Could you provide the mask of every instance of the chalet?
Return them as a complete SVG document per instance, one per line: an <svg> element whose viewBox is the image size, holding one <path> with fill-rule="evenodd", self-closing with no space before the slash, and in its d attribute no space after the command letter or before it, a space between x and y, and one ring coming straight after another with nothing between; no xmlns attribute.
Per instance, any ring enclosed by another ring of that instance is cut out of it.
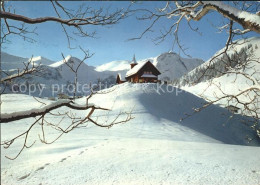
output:
<svg viewBox="0 0 260 185"><path fill-rule="evenodd" d="M126 81L134 83L146 83L150 82L154 83L158 82L158 75L160 75L161 74L157 68L149 61L138 63L136 61L134 56L132 63L130 63L131 68L126 74L125 79L122 79L121 75L119 73L117 77L117 82L118 84L122 83Z"/></svg>

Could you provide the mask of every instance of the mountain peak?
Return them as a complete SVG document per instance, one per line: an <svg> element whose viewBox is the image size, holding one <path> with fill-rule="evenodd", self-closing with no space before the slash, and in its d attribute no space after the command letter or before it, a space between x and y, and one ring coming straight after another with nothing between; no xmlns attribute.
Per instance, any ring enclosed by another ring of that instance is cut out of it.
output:
<svg viewBox="0 0 260 185"><path fill-rule="evenodd" d="M30 59L27 60L30 61L35 65L49 65L55 62L53 61L41 56L37 56L35 57L34 57Z"/></svg>
<svg viewBox="0 0 260 185"><path fill-rule="evenodd" d="M73 65L73 64L78 63L78 64L82 61L76 57L74 57L71 55L67 55L65 58L57 62L53 63L48 66L53 67L58 67L64 65L65 63Z"/></svg>

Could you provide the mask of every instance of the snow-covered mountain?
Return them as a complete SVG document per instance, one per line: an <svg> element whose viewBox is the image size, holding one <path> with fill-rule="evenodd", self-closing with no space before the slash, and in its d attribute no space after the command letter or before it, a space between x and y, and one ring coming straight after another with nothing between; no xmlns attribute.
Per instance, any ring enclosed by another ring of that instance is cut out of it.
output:
<svg viewBox="0 0 260 185"><path fill-rule="evenodd" d="M151 62L158 68L161 73L159 77L160 80L167 80L165 81L173 80L177 78L179 78L187 73L196 67L202 64L204 61L200 59L184 58L173 52L167 52L155 57L153 57L137 61L137 63L141 63L145 62L149 60ZM133 61L113 61L96 67L96 71L120 71L125 74L126 71L130 69L130 63Z"/></svg>
<svg viewBox="0 0 260 185"><path fill-rule="evenodd" d="M6 71L10 70L15 71L18 69L23 69L28 62L31 61L30 66L34 65L35 66L42 64L40 65L49 65L55 62L53 61L41 56L39 56L31 58L25 58L16 56L3 52L1 52L1 69Z"/></svg>
<svg viewBox="0 0 260 185"><path fill-rule="evenodd" d="M73 57L69 55L62 60L57 62L50 65L48 66L57 69L61 74L64 81L67 81L74 82L75 73L72 72L72 68L75 72L78 67L78 82L82 84L89 83L96 83L99 79L102 80L106 79L107 78L112 75L112 76L116 77L116 72L106 71L100 72L96 71L94 67L92 66L90 66L83 62L81 64L81 60L75 57Z"/></svg>
<svg viewBox="0 0 260 185"><path fill-rule="evenodd" d="M12 85L15 84L24 84L28 87L32 84L44 86L44 90L40 96L53 96L58 93L53 93L53 86L59 87L59 91L69 94L73 94L68 92L68 86L74 83L75 79L75 74L71 69L75 70L79 65L81 61L77 58L69 55L63 60L57 62L53 62L47 58L41 57L36 57L31 60L36 65L40 65L38 67L38 71L31 74L27 74L20 78L15 78L12 84L9 84L8 85L4 93L8 93L12 92ZM93 66L89 66L83 62L80 66L77 73L78 83L83 89L83 85L97 84L100 80L105 85L109 86L112 82L115 83L116 77L116 72L107 71L101 72L96 71ZM12 65L7 65L5 69L9 69L13 67L10 66L20 67L20 69L24 69L24 65L19 64L23 62L27 62L31 59L16 57L11 55L5 54L3 59L8 62L13 60ZM6 70L5 72L11 75L12 74L16 74L18 70ZM37 89L37 91L32 93L31 95L39 96L40 89ZM27 91L22 93L29 93L29 87ZM79 95L83 95L83 92L79 92ZM7 75L4 72L3 77Z"/></svg>
<svg viewBox="0 0 260 185"><path fill-rule="evenodd" d="M223 107L231 105L239 108L238 113L247 115L256 118L260 115L260 98L259 93L260 85L260 37L255 37L244 40L238 40L236 45L228 50L227 54L231 60L227 60L227 56L222 54L210 63L211 58L207 62L196 68L186 75L181 78L178 85L183 89L211 101L219 100L216 103ZM212 57L216 56L224 50L222 49ZM204 74L203 78L199 79L202 74ZM251 88L256 90L250 90ZM190 84L194 83L194 85Z"/></svg>
<svg viewBox="0 0 260 185"><path fill-rule="evenodd" d="M36 56L38 57L34 57L31 59L31 63L36 66L39 65L49 65L54 63L54 61L53 61L41 56Z"/></svg>
<svg viewBox="0 0 260 185"><path fill-rule="evenodd" d="M254 62L255 59L259 61L260 45L260 37L251 37L253 38L239 40L235 45L231 47L227 50L227 54L220 54L226 49L224 48L219 51L207 61L180 78L177 83L180 85L190 85L196 83L202 82L222 76L226 71L239 67L244 66L243 71L250 75L259 76L260 66L259 62ZM248 60L247 64L244 63ZM254 73L254 71L255 70L258 72Z"/></svg>
<svg viewBox="0 0 260 185"><path fill-rule="evenodd" d="M168 52L170 53L164 53L157 57L155 59L153 62L154 65L160 70L161 74L159 77L159 79L164 80L173 80L179 78L187 73L196 67L202 64L204 61L200 59L186 58L181 57L177 54L173 52Z"/></svg>

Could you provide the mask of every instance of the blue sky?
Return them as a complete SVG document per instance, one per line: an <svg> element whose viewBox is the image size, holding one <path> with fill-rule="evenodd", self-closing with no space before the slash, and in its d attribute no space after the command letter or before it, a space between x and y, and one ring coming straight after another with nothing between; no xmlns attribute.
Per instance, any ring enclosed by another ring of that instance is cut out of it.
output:
<svg viewBox="0 0 260 185"><path fill-rule="evenodd" d="M127 41L128 39L139 36L147 27L151 21L138 21L135 16L131 16L112 26L98 27L89 26L87 28L90 32L96 30L98 39L88 38L81 38L77 37L73 44L75 46L79 45L88 50L95 55L85 63L95 66L115 60L131 60L135 53L137 60L157 56L162 53L171 50L173 45L173 37L167 37L165 41L157 45L153 43L152 39L160 35L160 30L164 27L169 27L174 21L164 18L155 25L154 32L146 34L141 40ZM82 59L83 55L79 49L69 49L66 37L59 23L49 23L37 24L37 36L33 36L38 42L31 44L16 36L10 36L9 39L12 43L3 45L2 50L11 54L23 57L39 56L43 56L55 61L62 59L61 52L65 55L71 55ZM191 22L192 27L199 27L202 36L197 33L190 30L185 19L181 24L179 30L179 37L182 44L188 49L186 52L194 58L200 58L204 60L208 59L218 50L224 47L227 37L226 33L219 34L213 25L219 25L224 19L216 13L211 13L198 22ZM19 1L9 2L15 10L17 14L21 14L32 17L51 16L56 16L50 2L44 1L40 1L36 2L32 1L26 2ZM127 7L131 3L126 1L122 2L97 2L89 1L84 4L93 8L106 7L111 6L111 9ZM139 8L147 8L153 10L164 7L166 2L159 2L152 1L135 4L134 7ZM61 2L66 8L75 9L84 2L77 2ZM181 51L175 46L173 49L177 54ZM246 36L257 36L257 33L251 33ZM34 28L35 24L31 27L29 24L29 28Z"/></svg>

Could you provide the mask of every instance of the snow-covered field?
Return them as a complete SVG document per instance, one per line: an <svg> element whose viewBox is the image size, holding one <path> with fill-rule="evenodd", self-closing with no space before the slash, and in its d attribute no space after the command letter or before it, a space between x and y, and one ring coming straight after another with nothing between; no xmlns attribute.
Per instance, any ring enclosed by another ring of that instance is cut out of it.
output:
<svg viewBox="0 0 260 185"><path fill-rule="evenodd" d="M90 124L86 127L77 129L70 133L65 135L53 144L49 145L42 144L37 138L41 128L35 128L29 138L30 142L37 140L32 148L24 150L20 156L14 161L7 160L4 156L14 156L21 147L21 142L17 142L8 151L2 148L1 157L1 167L2 183L7 185L16 184L250 184L255 185L260 183L260 142L256 139L248 143L246 136L254 137L254 133L250 129L240 122L243 117L239 115L235 115L230 119L231 114L225 109L215 105L181 121L180 119L191 113L193 107L201 106L205 101L198 97L185 91L181 92L175 89L171 92L166 92L166 85L157 91L157 84L135 84L125 83L103 91L108 93L94 95L91 101L100 106L113 109L108 113L99 111L94 114L94 118L101 122L112 120L117 116L120 111L131 111L134 118L127 123L116 125L109 129L100 128ZM3 102L1 113L7 113L41 107L42 105L32 97L25 95L8 94L1 97ZM28 119L9 123L1 123L2 140L9 139L29 127L34 119ZM52 138L56 136L57 132L51 130L46 138ZM48 119L54 122L58 122L58 117L48 115ZM80 111L74 111L80 116L87 113ZM81 98L77 103L84 103L86 98ZM41 100L48 104L50 100ZM62 123L70 122L67 118ZM62 108L58 111L68 110L66 108Z"/></svg>

